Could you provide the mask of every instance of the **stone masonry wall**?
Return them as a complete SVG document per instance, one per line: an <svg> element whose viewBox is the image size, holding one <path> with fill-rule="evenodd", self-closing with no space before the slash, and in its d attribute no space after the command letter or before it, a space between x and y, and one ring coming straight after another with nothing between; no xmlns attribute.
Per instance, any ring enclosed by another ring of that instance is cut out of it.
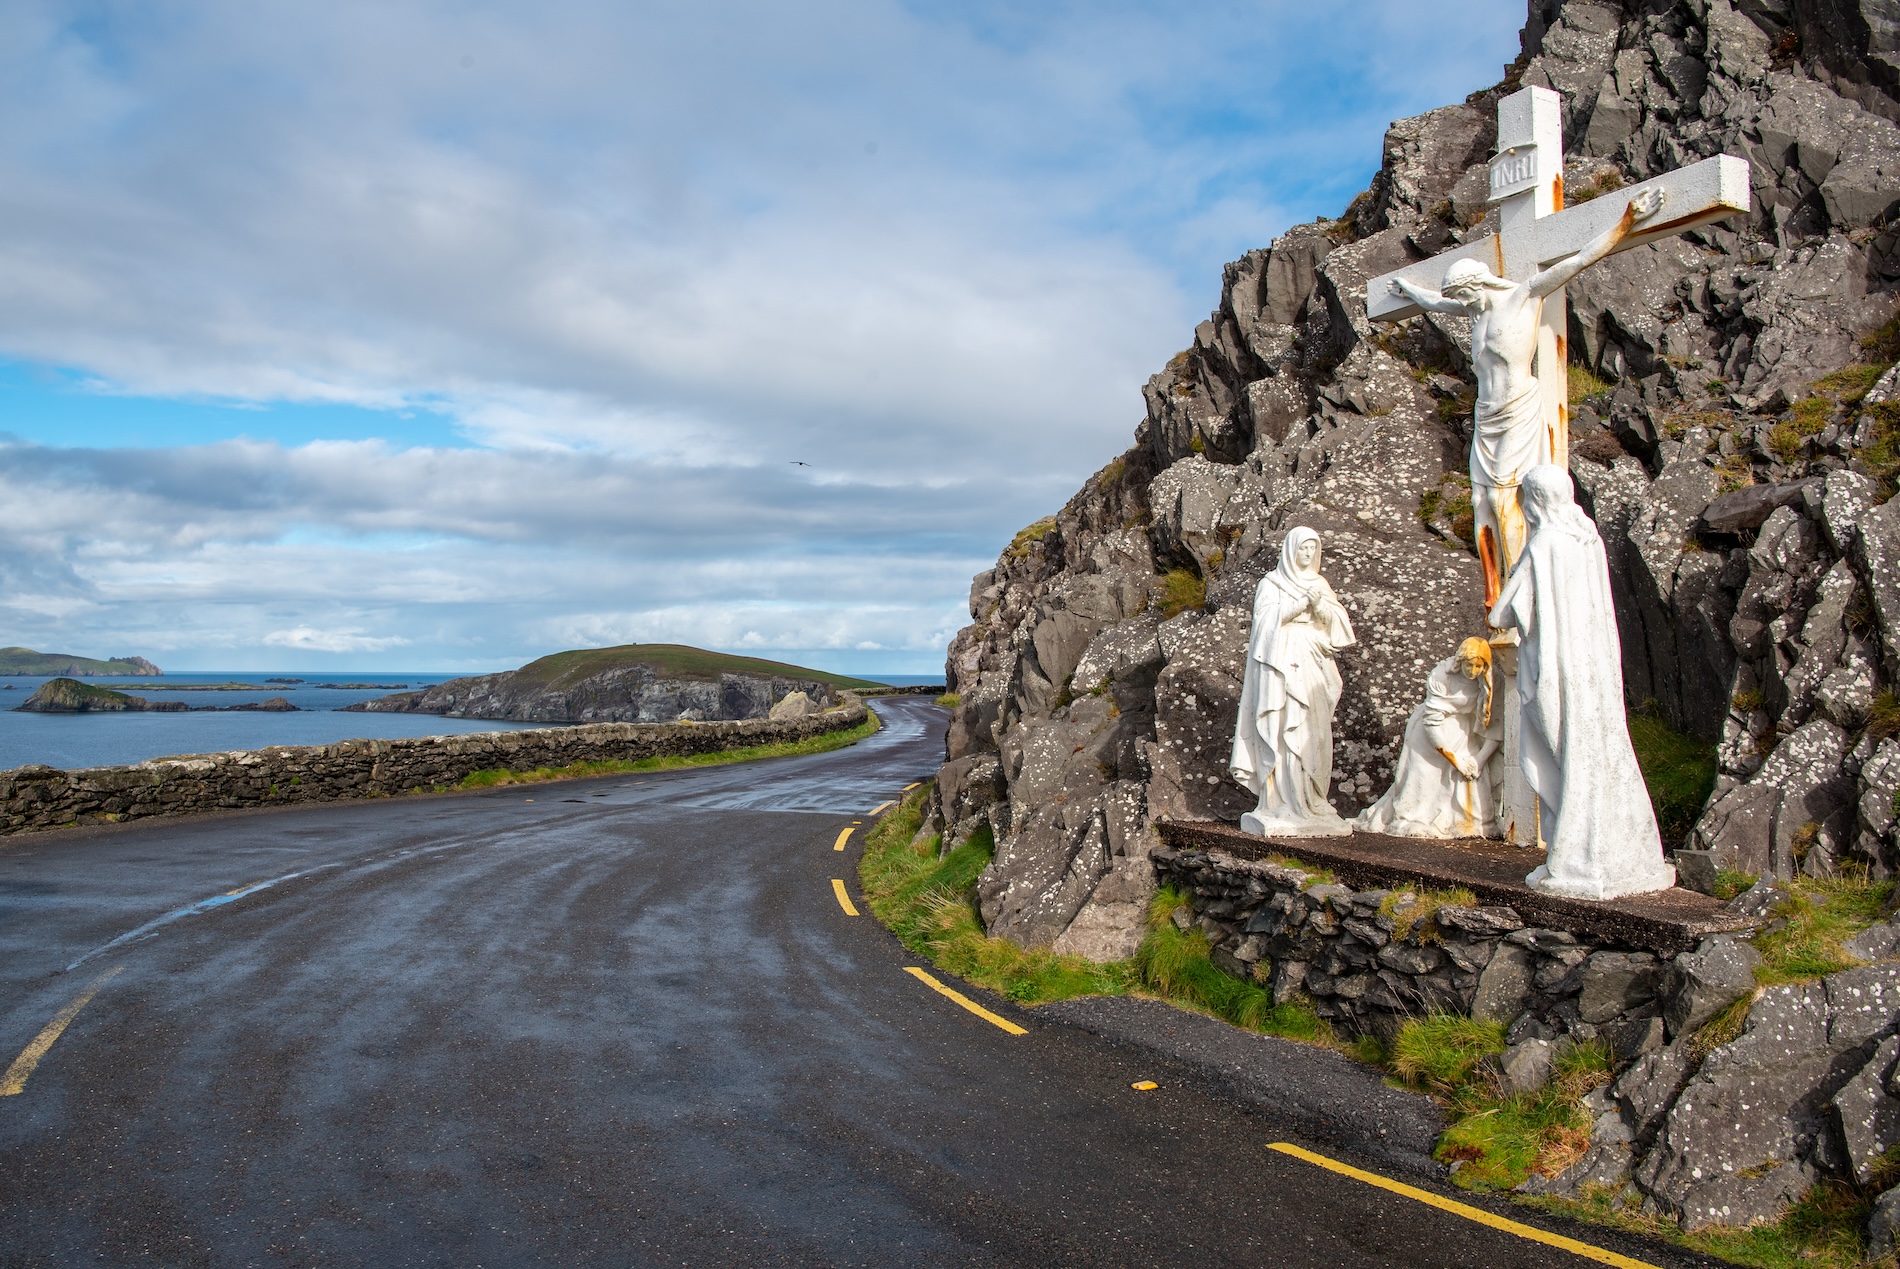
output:
<svg viewBox="0 0 1900 1269"><path fill-rule="evenodd" d="M262 806L290 805L393 795L454 785L473 772L500 769L524 771L588 761L633 761L655 756L685 756L774 743L793 742L864 723L868 710L849 695L843 707L801 718L691 724L602 723L539 729L378 740L351 740L323 746L294 746L158 759L133 765L67 771L44 765L0 771L0 833L16 833L69 825Z"/></svg>

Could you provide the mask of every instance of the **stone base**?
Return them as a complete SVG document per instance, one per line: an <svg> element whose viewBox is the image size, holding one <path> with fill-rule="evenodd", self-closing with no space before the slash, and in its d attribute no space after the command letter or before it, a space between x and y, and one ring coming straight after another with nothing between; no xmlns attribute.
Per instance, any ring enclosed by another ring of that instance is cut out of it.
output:
<svg viewBox="0 0 1900 1269"><path fill-rule="evenodd" d="M1293 824L1263 820L1254 812L1245 812L1240 819L1240 832L1264 839L1334 837L1350 835L1353 831L1351 824L1337 815L1329 820L1317 820Z"/></svg>
<svg viewBox="0 0 1900 1269"><path fill-rule="evenodd" d="M1587 941L1650 950L1667 956L1692 949L1709 934L1749 931L1759 923L1710 896L1679 888L1602 901L1567 898L1531 889L1524 879L1545 860L1541 850L1481 839L1431 840L1355 832L1347 836L1262 838L1244 833L1230 823L1164 820L1156 826L1165 845L1176 850L1212 850L1251 860L1284 853L1312 867L1329 869L1345 884L1361 888L1411 885L1435 889L1463 888L1473 893L1481 904L1511 906L1527 923L1566 930Z"/></svg>

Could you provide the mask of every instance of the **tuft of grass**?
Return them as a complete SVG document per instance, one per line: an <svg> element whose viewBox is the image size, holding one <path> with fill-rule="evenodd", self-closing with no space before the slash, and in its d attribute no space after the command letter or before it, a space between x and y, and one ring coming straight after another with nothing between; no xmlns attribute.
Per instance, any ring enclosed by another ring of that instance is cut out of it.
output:
<svg viewBox="0 0 1900 1269"><path fill-rule="evenodd" d="M1613 168L1598 172L1589 183L1577 186L1574 191L1566 188L1564 202L1568 207L1588 202L1623 187L1625 182L1621 173Z"/></svg>
<svg viewBox="0 0 1900 1269"><path fill-rule="evenodd" d="M1285 868L1301 871L1307 875L1307 880L1303 888L1310 888L1316 885L1337 884L1337 876L1332 870L1322 867L1316 867L1289 855L1278 853L1267 856L1266 862Z"/></svg>
<svg viewBox="0 0 1900 1269"><path fill-rule="evenodd" d="M1717 871L1714 897L1724 901L1730 900L1753 887L1759 879L1757 875L1745 873L1738 870L1724 868Z"/></svg>
<svg viewBox="0 0 1900 1269"><path fill-rule="evenodd" d="M1447 1098L1457 1119L1441 1139L1435 1156L1443 1162L1465 1162L1453 1179L1466 1189L1512 1190L1534 1173L1554 1177L1581 1157L1588 1144L1589 1120L1580 1105L1584 1096L1610 1079L1613 1059L1607 1047L1596 1041L1563 1049L1555 1059L1550 1080L1542 1089L1501 1099L1493 1082L1478 1068L1447 1090Z"/></svg>
<svg viewBox="0 0 1900 1269"><path fill-rule="evenodd" d="M1888 367L1860 362L1835 371L1814 382L1813 386L1819 391L1829 394L1844 405L1858 404L1873 387Z"/></svg>
<svg viewBox="0 0 1900 1269"><path fill-rule="evenodd" d="M1658 716L1635 711L1628 716L1631 741L1647 787L1665 845L1674 846L1686 839L1715 785L1717 766L1715 747L1676 731Z"/></svg>
<svg viewBox="0 0 1900 1269"><path fill-rule="evenodd" d="M1407 1021L1393 1041L1390 1063L1395 1074L1409 1085L1443 1094L1456 1093L1474 1080L1482 1059L1503 1052L1504 1025L1448 1013L1437 1013Z"/></svg>
<svg viewBox="0 0 1900 1269"><path fill-rule="evenodd" d="M1228 975L1211 961L1206 936L1198 929L1179 930L1165 919L1150 923L1150 931L1133 960L1142 984L1168 999L1210 1014L1246 1029L1280 1037L1331 1045L1335 1042L1329 1026L1314 1013L1307 1002L1294 1000L1275 1005L1267 988ZM1157 900L1158 907L1180 897L1166 891Z"/></svg>
<svg viewBox="0 0 1900 1269"><path fill-rule="evenodd" d="M1757 981L1764 986L1811 981L1860 963L1843 949L1844 941L1877 922L1895 884L1890 881L1873 881L1853 871L1833 878L1799 877L1783 884L1791 891L1788 899L1776 907L1772 924L1751 941L1765 959L1756 970Z"/></svg>
<svg viewBox="0 0 1900 1269"><path fill-rule="evenodd" d="M1863 338L1861 342L1861 349L1875 361L1889 366L1900 358L1900 316L1896 316L1881 327Z"/></svg>
<svg viewBox="0 0 1900 1269"><path fill-rule="evenodd" d="M868 711L867 721L855 727L825 733L794 742L784 742L687 755L665 755L636 760L581 761L556 768L542 767L524 771L489 769L467 774L456 787L467 789L485 788L626 773L648 772L823 753L846 747L875 733L882 726L876 713Z"/></svg>
<svg viewBox="0 0 1900 1269"><path fill-rule="evenodd" d="M1403 941L1417 931L1422 942L1436 942L1438 932L1433 918L1440 907L1477 907L1477 898L1468 890L1460 887L1442 890L1405 891L1388 895L1381 905L1380 912L1394 922L1393 941Z"/></svg>
<svg viewBox="0 0 1900 1269"><path fill-rule="evenodd" d="M1731 699L1731 707L1737 714L1748 714L1761 709L1765 701L1764 693L1759 690L1751 690L1736 692Z"/></svg>
<svg viewBox="0 0 1900 1269"><path fill-rule="evenodd" d="M948 709L956 709L960 704L960 694L955 692L946 692L935 699L935 704Z"/></svg>
<svg viewBox="0 0 1900 1269"><path fill-rule="evenodd" d="M1164 621L1188 610L1205 607L1206 598L1205 580L1190 569L1175 569L1164 575L1159 584L1158 607Z"/></svg>
<svg viewBox="0 0 1900 1269"><path fill-rule="evenodd" d="M1568 407L1573 411L1591 399L1607 395L1611 390L1613 385L1586 366L1572 362L1566 367Z"/></svg>
<svg viewBox="0 0 1900 1269"><path fill-rule="evenodd" d="M1741 1036L1748 1015L1760 992L1752 992L1739 999L1696 1031L1689 1039L1689 1051L1693 1062L1698 1064L1716 1049Z"/></svg>
<svg viewBox="0 0 1900 1269"><path fill-rule="evenodd" d="M1106 465L1098 475L1098 483L1100 487L1105 488L1118 484L1122 481L1126 471L1126 457L1118 457Z"/></svg>
<svg viewBox="0 0 1900 1269"><path fill-rule="evenodd" d="M1889 689L1877 695L1871 708L1865 731L1867 735L1877 740L1889 738L1900 731L1900 703Z"/></svg>
<svg viewBox="0 0 1900 1269"><path fill-rule="evenodd" d="M1035 544L1040 542L1056 530L1057 521L1055 516L1046 516L1021 529L1015 536L1005 552L1012 559L1021 560L1027 558Z"/></svg>

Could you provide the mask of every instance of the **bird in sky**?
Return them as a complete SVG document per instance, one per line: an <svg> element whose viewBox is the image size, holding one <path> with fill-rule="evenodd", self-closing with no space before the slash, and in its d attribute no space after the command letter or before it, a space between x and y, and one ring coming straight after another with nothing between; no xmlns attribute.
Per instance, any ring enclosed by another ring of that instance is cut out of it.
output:
<svg viewBox="0 0 1900 1269"><path fill-rule="evenodd" d="M807 462L796 460L789 460L791 464L803 467L808 467L812 465Z"/></svg>

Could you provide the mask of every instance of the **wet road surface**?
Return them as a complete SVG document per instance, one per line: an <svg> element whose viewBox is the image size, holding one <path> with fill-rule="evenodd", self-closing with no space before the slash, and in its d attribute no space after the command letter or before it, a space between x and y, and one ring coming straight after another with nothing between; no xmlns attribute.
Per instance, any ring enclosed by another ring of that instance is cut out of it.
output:
<svg viewBox="0 0 1900 1269"><path fill-rule="evenodd" d="M943 713L919 698L879 702L886 729L852 749L812 758L49 834L0 842L0 1063L14 1062L89 985L98 987L13 1096L0 1096L0 1265L1275 1266L1537 1266L1593 1263L1267 1149L1272 1142L1315 1143L1271 1108L1238 1101L1192 1067L936 977L1026 1030L1011 1036L904 972L921 964L868 916L846 916L831 882L856 899L856 845L871 808L933 772L941 757ZM1704 1264L1661 1248L1487 1203L1488 1208L1636 1258L1597 1263ZM1316 1145L1332 1157L1392 1172L1333 1142ZM854 819L864 821L842 854L832 846ZM1406 1183L1469 1200L1413 1174Z"/></svg>

